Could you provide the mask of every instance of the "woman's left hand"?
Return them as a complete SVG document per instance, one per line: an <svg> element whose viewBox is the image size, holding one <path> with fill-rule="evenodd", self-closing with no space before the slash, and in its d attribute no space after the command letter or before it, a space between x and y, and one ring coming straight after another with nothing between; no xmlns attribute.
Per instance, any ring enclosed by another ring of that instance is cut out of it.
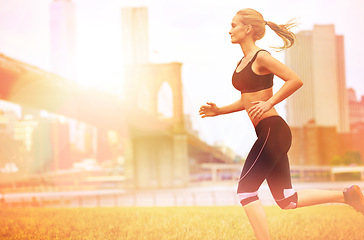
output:
<svg viewBox="0 0 364 240"><path fill-rule="evenodd" d="M250 118L254 119L258 117L259 118L261 118L264 113L270 110L273 106L270 102L266 101L256 101L251 103L254 104L248 111L248 116L249 114Z"/></svg>

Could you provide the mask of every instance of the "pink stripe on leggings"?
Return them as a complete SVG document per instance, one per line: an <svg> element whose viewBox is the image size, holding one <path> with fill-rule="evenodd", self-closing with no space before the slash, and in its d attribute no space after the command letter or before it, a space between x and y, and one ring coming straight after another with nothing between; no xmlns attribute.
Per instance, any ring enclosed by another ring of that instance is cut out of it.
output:
<svg viewBox="0 0 364 240"><path fill-rule="evenodd" d="M254 162L250 168L245 174L244 176L240 178L238 182L239 182L249 173L256 163L260 156L265 146L267 141L270 134L270 127L268 130L268 133L265 141L262 147L262 148L259 153Z"/></svg>
<svg viewBox="0 0 364 240"><path fill-rule="evenodd" d="M250 197L254 197L258 195L258 191L254 191L256 192L239 193L238 194L237 193L238 197L240 203L241 201Z"/></svg>

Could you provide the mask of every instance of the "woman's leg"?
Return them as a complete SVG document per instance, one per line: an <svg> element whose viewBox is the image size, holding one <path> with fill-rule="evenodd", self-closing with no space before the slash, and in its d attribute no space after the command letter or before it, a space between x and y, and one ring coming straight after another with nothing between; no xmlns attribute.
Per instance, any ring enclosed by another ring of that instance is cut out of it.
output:
<svg viewBox="0 0 364 240"><path fill-rule="evenodd" d="M362 213L364 216L364 197L359 186L355 185L346 189L343 193L342 191L313 189L301 190L295 193L292 188L290 175L288 158L286 153L278 162L267 179L267 181L273 196L279 206L283 209L290 209L328 203L344 203L349 205L357 211Z"/></svg>
<svg viewBox="0 0 364 240"><path fill-rule="evenodd" d="M257 239L270 239L269 235L267 219L262 205L258 197L258 190L263 181L265 180L275 166L278 159L281 153L276 151L277 149L272 142L274 139L271 134L271 128L267 128L264 132L260 134L259 138L253 146L247 158L239 180L238 193L238 198L244 209L256 235Z"/></svg>
<svg viewBox="0 0 364 240"><path fill-rule="evenodd" d="M303 190L298 192L298 207L303 207L308 206L325 203L345 203L349 205L359 212L364 215L364 196L359 186L357 185L353 185L345 190L344 192L339 191L321 190Z"/></svg>
<svg viewBox="0 0 364 240"><path fill-rule="evenodd" d="M252 226L256 236L258 240L269 240L270 238L266 216L264 209L260 201L256 199L256 201L250 203L244 206L244 209L247 216Z"/></svg>
<svg viewBox="0 0 364 240"><path fill-rule="evenodd" d="M344 203L349 205L357 211L362 213L364 216L364 196L359 187L360 186L354 185L344 191L326 190L313 189L301 190L296 192L292 189L291 182L288 158L286 153L278 162L267 179L267 181L273 196L279 206L283 209L290 209L328 203Z"/></svg>
<svg viewBox="0 0 364 240"><path fill-rule="evenodd" d="M266 177L269 173L271 167L267 166L266 161L265 161L269 155L266 151L266 145L269 138L269 134L270 130L269 129L259 136L257 141L256 141L247 157L241 174L238 186L237 192L239 200L243 207L257 238L263 240L270 239L269 234L267 221L263 206L259 200L258 194L258 190L260 186Z"/></svg>
<svg viewBox="0 0 364 240"><path fill-rule="evenodd" d="M288 125L279 117L273 117L264 119L256 126L256 131L258 138L247 157L240 178L238 188L238 195L240 203L242 204L255 233L258 239L270 239L269 235L267 219L262 205L258 197L258 190L263 181L268 177L276 166L282 155L288 151L291 141L291 134ZM285 191L285 200L280 204L286 208L291 208L295 206L295 201L297 198L295 193L291 194L292 188L289 192ZM288 175L289 173L289 166L288 168Z"/></svg>
<svg viewBox="0 0 364 240"><path fill-rule="evenodd" d="M308 190L303 190L297 191L298 199L297 207L303 207L321 204L328 203L345 203L344 198L343 192L341 191L326 190L310 189L306 189Z"/></svg>
<svg viewBox="0 0 364 240"><path fill-rule="evenodd" d="M285 209L283 210L289 209L293 209L297 207L297 193L292 189L290 170L288 157L286 153L281 156L281 157L267 178L267 182L273 197L280 208Z"/></svg>
<svg viewBox="0 0 364 240"><path fill-rule="evenodd" d="M294 192L292 189L290 173L288 157L285 153L278 162L267 179L267 181L273 196L279 206L283 209L288 209L316 205L326 203L345 203L344 196L342 191L324 190L318 190L312 189L296 191L298 197L294 200ZM287 208L291 203L292 207Z"/></svg>

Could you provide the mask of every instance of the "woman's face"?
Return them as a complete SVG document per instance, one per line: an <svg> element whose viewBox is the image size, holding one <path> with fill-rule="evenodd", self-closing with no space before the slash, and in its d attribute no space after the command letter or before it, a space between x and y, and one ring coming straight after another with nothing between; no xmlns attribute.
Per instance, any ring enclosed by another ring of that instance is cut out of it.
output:
<svg viewBox="0 0 364 240"><path fill-rule="evenodd" d="M244 25L240 19L241 18L237 15L236 14L232 20L231 27L231 31L230 29L229 33L231 36L231 42L234 43L241 43L246 37L248 33L249 33L248 28L249 25Z"/></svg>

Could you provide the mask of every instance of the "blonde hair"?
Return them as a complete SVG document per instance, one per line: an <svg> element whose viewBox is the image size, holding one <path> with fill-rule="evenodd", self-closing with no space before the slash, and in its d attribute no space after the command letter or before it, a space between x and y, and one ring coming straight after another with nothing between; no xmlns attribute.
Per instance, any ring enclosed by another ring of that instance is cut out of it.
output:
<svg viewBox="0 0 364 240"><path fill-rule="evenodd" d="M251 25L253 30L253 40L259 40L264 37L265 33L265 25L267 25L284 41L284 45L280 47L272 47L280 51L281 51L290 47L295 43L296 38L294 33L290 31L291 28L297 26L295 19L292 19L285 24L279 25L273 22L269 21L265 21L262 15L258 11L248 8L238 11L237 14L241 20L244 25Z"/></svg>

